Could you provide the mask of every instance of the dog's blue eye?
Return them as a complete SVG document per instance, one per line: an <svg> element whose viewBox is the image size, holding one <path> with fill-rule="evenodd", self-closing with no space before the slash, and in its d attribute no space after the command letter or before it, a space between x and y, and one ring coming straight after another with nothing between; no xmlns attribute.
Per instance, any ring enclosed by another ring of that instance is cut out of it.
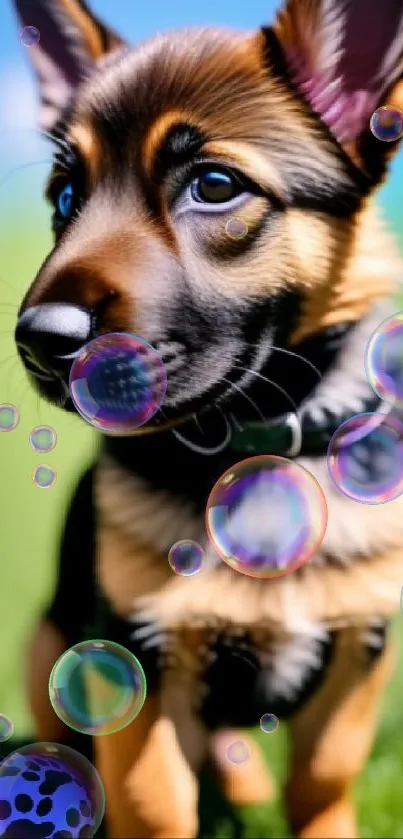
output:
<svg viewBox="0 0 403 839"><path fill-rule="evenodd" d="M202 203L218 204L228 202L235 198L244 191L238 180L232 174L217 170L208 170L194 179L191 185L191 192L193 200Z"/></svg>
<svg viewBox="0 0 403 839"><path fill-rule="evenodd" d="M66 219L70 219L73 213L74 205L74 193L73 186L68 182L61 190L57 197L56 205L58 213L62 218Z"/></svg>

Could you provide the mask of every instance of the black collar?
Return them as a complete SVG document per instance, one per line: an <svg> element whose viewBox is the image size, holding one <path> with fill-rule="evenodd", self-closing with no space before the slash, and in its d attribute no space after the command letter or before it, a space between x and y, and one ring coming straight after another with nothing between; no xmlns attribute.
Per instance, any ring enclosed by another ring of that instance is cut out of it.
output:
<svg viewBox="0 0 403 839"><path fill-rule="evenodd" d="M268 389L266 383L257 378L255 386L248 386L248 403L242 399L234 414L225 416L217 407L200 417L200 430L194 420L176 431L162 431L155 434L125 438L103 437L103 448L116 462L155 489L185 498L198 509L203 510L212 487L222 474L239 460L258 454L274 454L291 457L306 455L326 456L330 439L342 422L355 414L379 410L380 402L369 386L364 389L364 398L352 408L347 405L335 412L332 405L319 415L310 409L315 401L315 388L325 381L329 370L338 364L339 353L348 345L350 333L358 324L346 323L325 330L288 351L275 353L264 372L276 387ZM247 408L252 398L258 406L263 407L264 422L255 423L257 411ZM231 418L237 421L231 431L228 424ZM288 347L286 341L276 346ZM311 374L316 367L316 375Z"/></svg>
<svg viewBox="0 0 403 839"><path fill-rule="evenodd" d="M231 444L232 449L246 456L265 454L277 455L291 458L306 455L325 455L332 437L340 426L358 412L351 411L335 416L329 414L324 423L315 422L310 418L305 420L294 413L287 413L266 423L246 423L242 429L236 429L233 434ZM389 409L383 405L375 394L373 398L367 400L359 413L369 413L376 412L389 413Z"/></svg>

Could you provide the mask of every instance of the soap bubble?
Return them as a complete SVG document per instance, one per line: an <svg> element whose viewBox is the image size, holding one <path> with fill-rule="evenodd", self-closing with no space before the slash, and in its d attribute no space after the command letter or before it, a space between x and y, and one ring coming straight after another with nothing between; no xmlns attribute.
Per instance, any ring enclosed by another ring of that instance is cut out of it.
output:
<svg viewBox="0 0 403 839"><path fill-rule="evenodd" d="M123 435L132 433L151 419L160 407L165 395L167 384L165 369L160 355L151 345L134 335L127 333L112 333L100 336L87 344L74 360L70 375L70 394L76 409L87 422L105 433Z"/></svg>
<svg viewBox="0 0 403 839"><path fill-rule="evenodd" d="M264 455L246 459L234 465L221 476L213 488L208 500L206 512L206 525L208 534L214 548L222 559L235 570L250 576L268 578L292 572L309 560L321 544L327 526L327 509L325 497L318 483L310 473L297 463L282 457Z"/></svg>
<svg viewBox="0 0 403 839"><path fill-rule="evenodd" d="M67 746L55 743L37 743L25 746L9 754L0 765L0 800L1 836L21 839L69 837L76 839L94 836L103 818L105 806L105 796L102 782L96 770L84 756Z"/></svg>
<svg viewBox="0 0 403 839"><path fill-rule="evenodd" d="M89 640L75 645L62 654L54 666L49 679L49 695L53 708L62 721L71 728L84 734L101 735L113 733L129 725L140 712L146 698L146 682L143 670L138 660L128 649L114 642L105 640Z"/></svg>

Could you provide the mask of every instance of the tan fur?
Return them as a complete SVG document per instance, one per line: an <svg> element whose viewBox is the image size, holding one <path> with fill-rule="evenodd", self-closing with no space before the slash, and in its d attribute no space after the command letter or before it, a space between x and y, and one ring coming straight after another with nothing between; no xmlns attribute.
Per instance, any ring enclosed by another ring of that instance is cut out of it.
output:
<svg viewBox="0 0 403 839"><path fill-rule="evenodd" d="M95 185L99 168L99 159L101 152L96 135L86 123L75 123L70 127L69 134L69 141L78 149L81 156L85 161L85 167L88 174L88 189L91 190Z"/></svg>
<svg viewBox="0 0 403 839"><path fill-rule="evenodd" d="M200 733L193 720L185 743L178 742L178 731L175 725L179 714L183 713L183 688L175 686L171 676L170 685L173 690L172 697L168 685L163 695L169 702L169 715L161 708L160 697L149 697L141 715L129 727L115 735L98 738L96 743L97 763L103 779L107 799L111 804L108 814L108 836L113 839L130 836L153 837L157 839L188 839L196 834L197 786L194 769L200 761L200 755L194 754L194 746L200 742ZM180 704L172 706L170 700L173 696ZM185 728L189 717L186 711Z"/></svg>
<svg viewBox="0 0 403 839"><path fill-rule="evenodd" d="M314 333L339 322L357 320L364 316L375 300L394 293L403 280L403 258L397 247L394 237L386 229L375 202L369 201L361 214L354 242L343 257L343 237L339 235L336 225L327 235L333 238L332 244L335 254L342 254L338 258L340 270L335 272L330 265L330 281L326 285L314 283L313 277L316 265L319 271L312 232L313 219L301 213L290 220L291 226L295 224L293 240L297 245L301 266L306 266L307 278L306 282L307 292L304 303L302 317L292 340L296 343ZM329 241L322 241L322 246L316 252L326 253ZM318 225L318 235L321 236L319 220ZM311 278L311 288L309 288L309 278Z"/></svg>
<svg viewBox="0 0 403 839"><path fill-rule="evenodd" d="M160 114L150 127L143 141L142 158L144 169L148 176L151 178L156 165L156 160L158 153L163 141L173 126L181 122L188 122L191 116L186 109L171 109L161 114Z"/></svg>
<svg viewBox="0 0 403 839"><path fill-rule="evenodd" d="M330 839L354 839L357 835L353 804L353 786L370 751L374 728L379 714L382 695L391 674L395 658L394 649L390 646L368 675L362 679L362 648L358 632L350 628L341 633L338 639L336 655L326 681L307 705L291 720L290 731L291 760L286 795L286 801L293 831L302 839L316 839L321 836Z"/></svg>
<svg viewBox="0 0 403 839"><path fill-rule="evenodd" d="M66 14L70 17L74 24L79 27L86 44L87 49L92 57L97 58L102 54L103 48L99 29L93 23L90 16L86 14L81 5L77 4L76 0L62 0L62 6Z"/></svg>
<svg viewBox="0 0 403 839"><path fill-rule="evenodd" d="M207 545L207 563L203 573L194 578L173 578L166 559L170 546L179 539L188 538L205 543L204 521L193 517L190 508L151 492L139 481L124 474L117 466L106 460L99 470L97 496L101 527L98 553L100 578L103 589L119 614L130 615L138 598L149 595L148 607L156 614L161 625L172 628L197 620L212 627L221 621L246 625L281 625L285 631L293 632L306 623L322 621L331 628L349 621L359 621L374 614L388 616L396 612L401 582L400 556L403 539L403 496L389 503L372 506L358 504L338 491L329 479L325 460L301 459L300 463L316 477L327 498L329 516L327 530L318 556L296 574L273 580L255 580L238 574L219 562ZM340 565L326 566L323 558L331 555ZM136 575L131 572L135 563Z"/></svg>
<svg viewBox="0 0 403 839"><path fill-rule="evenodd" d="M212 746L211 750L215 768L215 772L221 788L228 799L240 806L270 802L274 798L276 791L276 784L255 741L245 735L245 731L233 729L223 731L219 731L212 739ZM246 746L248 758L244 763L234 764L227 760L226 749L240 738Z"/></svg>
<svg viewBox="0 0 403 839"><path fill-rule="evenodd" d="M63 10L70 19L73 25L77 27L80 31L88 53L94 60L98 59L103 55L104 49L104 45L98 21L84 9L79 0L58 0L61 4ZM108 30L107 35L107 42L109 49L114 50L122 45L121 39L116 36L114 32Z"/></svg>

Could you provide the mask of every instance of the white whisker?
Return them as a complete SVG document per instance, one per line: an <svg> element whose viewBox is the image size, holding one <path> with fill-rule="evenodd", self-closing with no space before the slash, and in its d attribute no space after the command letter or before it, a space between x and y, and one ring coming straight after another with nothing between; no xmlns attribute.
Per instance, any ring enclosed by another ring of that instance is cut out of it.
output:
<svg viewBox="0 0 403 839"><path fill-rule="evenodd" d="M253 375L261 379L279 391L282 395L286 397L290 404L293 408L294 413L297 414L297 405L289 394L279 385L275 382L259 373L249 368L246 368L240 365L235 365L236 368L252 374Z"/></svg>
<svg viewBox="0 0 403 839"><path fill-rule="evenodd" d="M0 181L0 188L5 184L12 175L21 170L33 166L41 164L45 164L49 165L53 162L48 159L45 160L35 161L14 167L8 171Z"/></svg>
<svg viewBox="0 0 403 839"><path fill-rule="evenodd" d="M223 381L230 385L230 388L235 390L240 393L247 402L249 402L256 412L259 415L263 422L267 422L267 419L262 413L257 405L251 397L247 394L245 394L241 387L227 379L223 376L222 381Z"/></svg>
<svg viewBox="0 0 403 839"><path fill-rule="evenodd" d="M225 437L221 443L213 447L201 446L189 440L181 433L174 429L171 430L172 434L184 445L192 451L196 453L208 456L212 456L221 452L229 445L232 437L232 430L227 418L219 406L213 406L219 411L223 418L226 428ZM194 419L195 415L193 415Z"/></svg>
<svg viewBox="0 0 403 839"><path fill-rule="evenodd" d="M70 151L70 147L67 141L60 137L55 135L50 132L40 129L33 129L35 133L39 134L40 136L44 137L49 140L54 144L60 147L65 149L66 151Z"/></svg>
<svg viewBox="0 0 403 839"><path fill-rule="evenodd" d="M309 360L305 357L293 351L275 345L271 345L270 349L275 352L276 352L292 357L301 362L307 366L314 372L318 379L322 381L323 375L315 365ZM255 346L260 346L260 344L256 342L249 345L250 347Z"/></svg>
<svg viewBox="0 0 403 839"><path fill-rule="evenodd" d="M303 356L290 350L272 345L272 350L282 353L291 357L293 357L307 365L315 374L318 378L320 381L323 377L321 373L315 365L309 360Z"/></svg>
<svg viewBox="0 0 403 839"><path fill-rule="evenodd" d="M193 419L199 431L204 435L205 433L201 426L198 418L196 414L193 414Z"/></svg>
<svg viewBox="0 0 403 839"><path fill-rule="evenodd" d="M242 425L239 422L233 413L230 413L229 415L231 420L232 420L234 426L238 431L242 431L244 430Z"/></svg>

